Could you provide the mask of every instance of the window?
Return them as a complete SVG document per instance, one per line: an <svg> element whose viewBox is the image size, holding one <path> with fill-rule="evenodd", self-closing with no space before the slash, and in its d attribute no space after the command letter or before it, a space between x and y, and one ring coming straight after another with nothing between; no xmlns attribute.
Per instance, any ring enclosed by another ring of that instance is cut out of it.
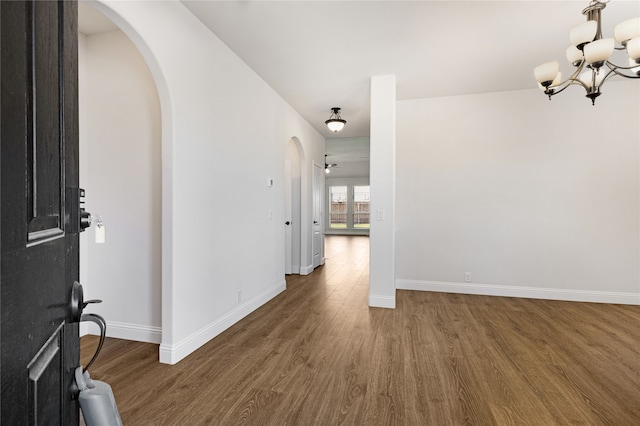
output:
<svg viewBox="0 0 640 426"><path fill-rule="evenodd" d="M370 186L366 185L357 185L340 181L335 185L327 183L328 193L328 211L326 229L330 234L333 231L338 234L343 233L366 234L370 228Z"/></svg>
<svg viewBox="0 0 640 426"><path fill-rule="evenodd" d="M347 229L348 205L347 200L348 202L347 186L329 186L330 202L329 210L330 224L330 228L335 229Z"/></svg>
<svg viewBox="0 0 640 426"><path fill-rule="evenodd" d="M359 229L370 228L370 186L354 186L353 193L353 228Z"/></svg>

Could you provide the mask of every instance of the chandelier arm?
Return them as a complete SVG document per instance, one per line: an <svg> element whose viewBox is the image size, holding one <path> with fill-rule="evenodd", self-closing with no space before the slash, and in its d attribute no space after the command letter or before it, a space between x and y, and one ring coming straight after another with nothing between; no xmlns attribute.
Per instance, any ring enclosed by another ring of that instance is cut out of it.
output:
<svg viewBox="0 0 640 426"><path fill-rule="evenodd" d="M609 71L607 73L603 78L600 83L598 87L599 89L611 76L615 75L619 75L624 76L626 75L619 73L616 69L617 67L607 61L607 66L609 67ZM610 66L611 64L613 68Z"/></svg>
<svg viewBox="0 0 640 426"><path fill-rule="evenodd" d="M633 70L631 69L638 67L636 66L624 67L616 65L608 61L606 62L607 68L608 66L610 70L609 72L605 77L602 82L603 82L607 79L612 75L614 74L622 77L629 78L640 78L640 75L637 74L631 75L626 74L619 71L620 70Z"/></svg>
<svg viewBox="0 0 640 426"><path fill-rule="evenodd" d="M589 89L587 85L580 80L575 78L568 78L568 79L564 81L564 82L557 86L555 86L554 91L551 93L544 92L549 96L553 96L562 92L572 85L578 85L582 86L585 90L585 91L589 92ZM563 85L565 85L561 88L559 89L555 89Z"/></svg>
<svg viewBox="0 0 640 426"><path fill-rule="evenodd" d="M560 93L570 86L573 85L580 85L584 88L587 93L589 92L589 87L583 82L578 78L579 75L582 71L585 65L585 61L582 62L576 69L573 74L564 81L559 84L554 88L554 92L550 94L545 92L548 96L551 96ZM561 89L555 89L559 87Z"/></svg>

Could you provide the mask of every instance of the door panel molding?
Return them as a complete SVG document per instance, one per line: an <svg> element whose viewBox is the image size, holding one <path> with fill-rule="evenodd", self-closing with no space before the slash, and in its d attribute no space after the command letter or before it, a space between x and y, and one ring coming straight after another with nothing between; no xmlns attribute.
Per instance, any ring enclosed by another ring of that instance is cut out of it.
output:
<svg viewBox="0 0 640 426"><path fill-rule="evenodd" d="M32 246L64 236L63 220L64 216L64 143L62 101L64 93L64 84L62 68L62 21L63 5L53 2L32 1L26 4L27 26L27 82L29 87L26 103L27 137L25 142L28 162L27 184L29 207L27 246Z"/></svg>
<svg viewBox="0 0 640 426"><path fill-rule="evenodd" d="M36 425L41 424L52 423L52 419L59 419L59 424L63 424L63 420L61 406L55 407L44 407L49 409L40 411L44 405L37 403L48 395L41 395L52 387L60 388L64 382L64 377L61 348L61 344L63 337L63 329L64 323L62 323L51 336L34 357L28 365L27 369L29 380L29 394L28 407L30 424Z"/></svg>

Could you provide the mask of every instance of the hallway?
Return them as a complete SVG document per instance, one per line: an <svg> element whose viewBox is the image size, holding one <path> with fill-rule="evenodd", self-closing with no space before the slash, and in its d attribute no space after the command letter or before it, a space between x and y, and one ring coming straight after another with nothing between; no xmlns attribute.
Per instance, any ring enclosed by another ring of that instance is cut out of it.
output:
<svg viewBox="0 0 640 426"><path fill-rule="evenodd" d="M640 424L640 402L636 394L640 384L640 313L637 307L438 293L397 291L397 310L368 308L368 237L326 237L326 264L307 276L287 275L287 290L173 367L157 363L157 345L109 339L92 372L93 377L112 384L124 425L381 425L394 425L617 424ZM83 360L92 351L96 338L83 338Z"/></svg>

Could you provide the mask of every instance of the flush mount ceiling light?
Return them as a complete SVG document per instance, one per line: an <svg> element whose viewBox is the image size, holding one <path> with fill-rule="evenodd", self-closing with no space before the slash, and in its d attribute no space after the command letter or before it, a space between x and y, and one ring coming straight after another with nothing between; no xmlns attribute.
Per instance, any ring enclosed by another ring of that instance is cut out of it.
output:
<svg viewBox="0 0 640 426"><path fill-rule="evenodd" d="M566 51L567 59L576 69L570 77L563 81L557 60L537 66L534 70L534 74L539 86L549 98L563 91L571 85L581 85L586 91L586 95L595 105L595 100L601 93L600 89L606 80L612 76L617 75L628 78L640 78L640 17L627 20L620 23L614 27L614 38L602 38L601 25L601 13L608 1L592 0L582 12L587 18L586 22L573 26L568 33L572 44ZM616 65L609 60L615 50L626 50L629 66Z"/></svg>
<svg viewBox="0 0 640 426"><path fill-rule="evenodd" d="M340 116L340 108L338 107L331 108L332 112L328 120L325 121L325 123L330 130L334 132L337 132L343 129L344 125L346 124L346 120L342 119Z"/></svg>

